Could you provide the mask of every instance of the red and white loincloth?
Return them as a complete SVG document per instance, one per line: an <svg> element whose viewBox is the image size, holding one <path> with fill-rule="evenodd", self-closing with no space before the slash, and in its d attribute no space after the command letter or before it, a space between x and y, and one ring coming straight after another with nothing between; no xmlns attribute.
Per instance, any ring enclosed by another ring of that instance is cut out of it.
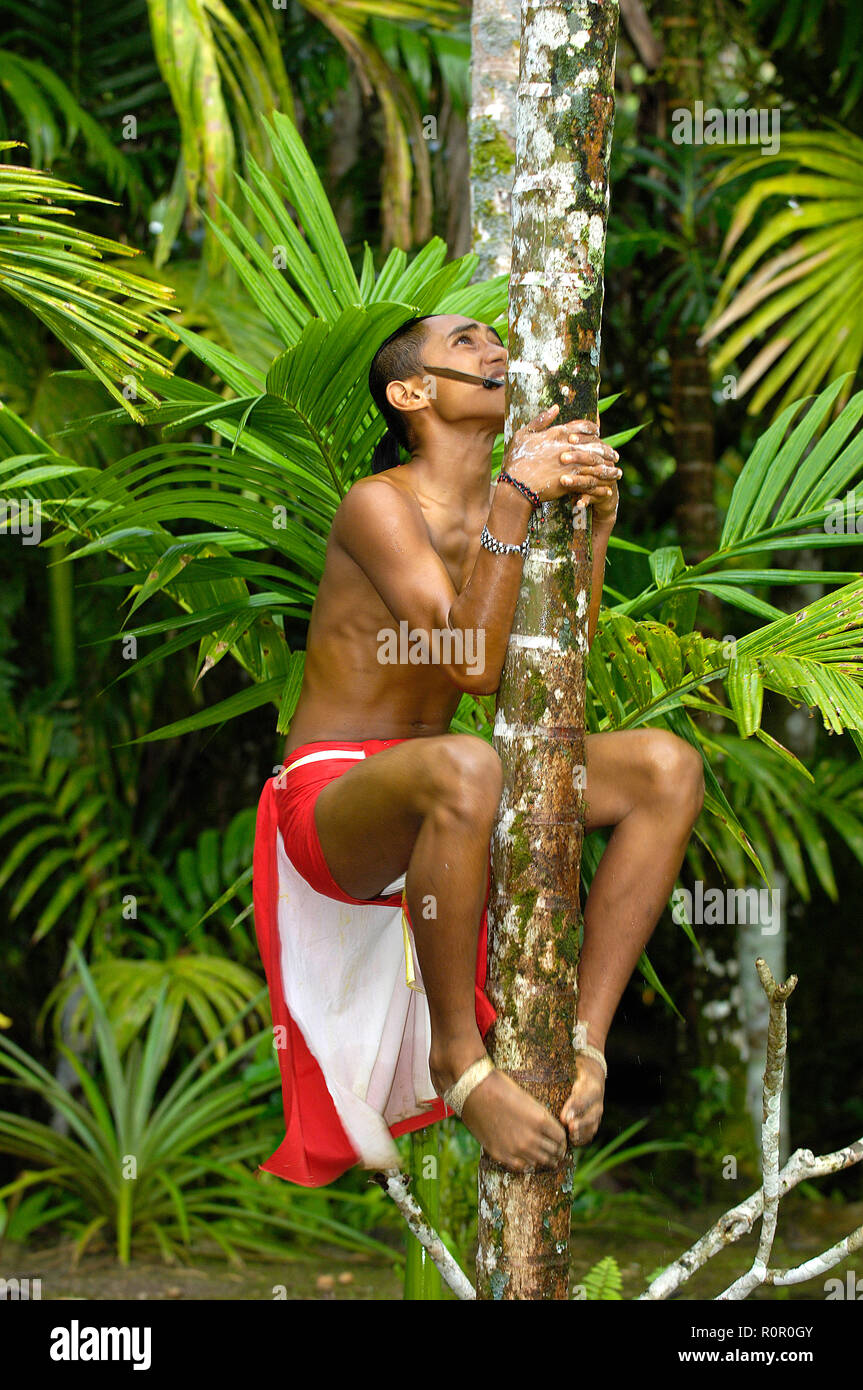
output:
<svg viewBox="0 0 863 1390"><path fill-rule="evenodd" d="M260 1168L306 1187L327 1184L356 1163L373 1170L399 1166L393 1136L424 1126L451 1113L434 1091L429 1073L430 1022L401 874L378 898L363 901L346 895L333 880L323 855L314 821L314 804L321 789L359 760L405 740L310 743L292 753L283 772L265 783L258 807L253 872L255 929L268 984L281 1078L286 1134L278 1148ZM490 863L478 942L475 996L477 1024L484 1035L497 1015L485 994Z"/></svg>

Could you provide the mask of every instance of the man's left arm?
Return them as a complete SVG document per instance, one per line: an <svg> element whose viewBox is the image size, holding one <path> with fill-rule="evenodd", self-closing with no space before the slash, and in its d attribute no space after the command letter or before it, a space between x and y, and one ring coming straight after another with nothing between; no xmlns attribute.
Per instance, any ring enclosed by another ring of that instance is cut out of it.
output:
<svg viewBox="0 0 863 1390"><path fill-rule="evenodd" d="M592 532L593 557L591 583L591 597L588 621L588 648L592 643L598 621L598 617L602 599L606 558L608 543L614 524L614 519L601 522L594 517Z"/></svg>
<svg viewBox="0 0 863 1390"><path fill-rule="evenodd" d="M576 507L592 507L592 555L591 598L588 619L588 646L592 645L601 604L608 542L616 520L619 498L617 479L621 474L621 469L603 464L581 466L578 471L580 475L590 475L591 487L576 498ZM573 545L581 529L575 527Z"/></svg>

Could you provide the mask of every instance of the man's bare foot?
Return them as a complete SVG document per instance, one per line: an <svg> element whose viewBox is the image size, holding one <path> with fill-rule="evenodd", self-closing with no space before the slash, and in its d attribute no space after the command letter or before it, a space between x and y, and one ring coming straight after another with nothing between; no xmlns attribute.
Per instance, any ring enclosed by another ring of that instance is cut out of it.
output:
<svg viewBox="0 0 863 1390"><path fill-rule="evenodd" d="M557 1167L564 1157L567 1147L566 1132L548 1109L535 1100L502 1071L494 1070L474 1088L464 1105L461 1118L489 1158L512 1171L545 1170ZM472 1063L484 1054L474 1048L474 1055L453 1066L436 1059L436 1065L430 1064L431 1077L437 1091L442 1095Z"/></svg>
<svg viewBox="0 0 863 1390"><path fill-rule="evenodd" d="M561 1112L560 1118L567 1128L573 1147L583 1147L591 1141L597 1132L603 1112L605 1077L601 1066L595 1059L579 1052L576 1056L576 1078L570 1094Z"/></svg>

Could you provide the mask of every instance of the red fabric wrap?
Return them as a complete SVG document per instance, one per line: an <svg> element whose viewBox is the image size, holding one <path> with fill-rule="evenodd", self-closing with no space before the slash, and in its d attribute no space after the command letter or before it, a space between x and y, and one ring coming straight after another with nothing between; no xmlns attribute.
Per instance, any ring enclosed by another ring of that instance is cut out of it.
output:
<svg viewBox="0 0 863 1390"><path fill-rule="evenodd" d="M268 985L274 1028L281 1028L285 1045L278 1048L286 1136L260 1168L303 1186L321 1186L333 1181L358 1161L330 1095L321 1068L307 1046L302 1031L288 1010L282 987L277 906L279 889L275 831L280 830L288 857L307 883L319 894L346 903L400 905L402 892L368 900L349 897L335 882L325 861L314 820L314 804L322 788L358 762L334 758L308 763L287 774L284 788L275 787L273 778L266 779L257 812L253 867L253 892L256 935ZM480 1034L485 1035L497 1015L484 992L487 970L487 909L490 884L490 855L485 898L479 931L475 985L475 1011ZM363 749L367 757L406 740L394 739L359 742L314 742L293 750L286 765L311 752ZM428 1125L452 1113L440 1099L433 1108L389 1127L393 1136Z"/></svg>

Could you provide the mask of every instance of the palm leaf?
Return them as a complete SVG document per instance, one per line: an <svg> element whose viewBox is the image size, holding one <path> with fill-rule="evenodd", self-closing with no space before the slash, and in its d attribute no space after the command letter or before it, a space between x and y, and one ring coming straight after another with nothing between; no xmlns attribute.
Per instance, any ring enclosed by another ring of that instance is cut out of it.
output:
<svg viewBox="0 0 863 1390"><path fill-rule="evenodd" d="M162 76L168 87L181 128L179 176L185 181L186 205L194 218L198 214L199 198L218 221L220 197L234 199L234 176L238 163L238 149L265 153L256 113L282 106L293 114L293 100L282 58L273 10L249 0L239 0L239 20L221 0L148 0L154 53ZM170 253L173 231L182 215L182 205L175 192L175 206L160 235L155 254L156 266L162 265ZM215 269L218 262L217 246L210 240L207 251L210 268Z"/></svg>
<svg viewBox="0 0 863 1390"><path fill-rule="evenodd" d="M784 387L778 411L834 376L849 375L840 397L844 401L863 354L863 323L857 310L863 288L863 140L848 131L783 133L781 151L775 155L744 156L732 162L718 177L716 187L744 174L760 175L739 203L722 251L724 260L752 222L759 221L759 231L730 267L700 341L705 344L738 323L712 361L719 372L753 341L764 345L737 381L737 395L744 395L756 382L762 382L747 409L755 415ZM782 198L783 206L762 220L764 207L774 198Z"/></svg>
<svg viewBox="0 0 863 1390"><path fill-rule="evenodd" d="M793 402L759 438L735 483L717 551L696 565L661 565L657 557L653 563L653 585L617 606L617 611L636 619L667 605L671 599L700 590L718 594L725 602L762 617L778 619L778 611L750 592L749 588L807 582L846 584L855 579L858 571L839 571L757 568L753 560L772 551L803 548L819 550L858 544L856 517L863 509L852 490L863 469L863 437L858 428L863 411L863 391L854 395L828 427L823 428L847 382L842 377L809 401Z"/></svg>
<svg viewBox="0 0 863 1390"><path fill-rule="evenodd" d="M863 864L863 761L850 765L837 758L819 760L813 774L775 756L775 747L742 740L731 734L703 734L705 749L726 784L739 819L764 862L768 881L774 881L780 865L803 900L812 898L804 861L808 860L823 890L835 901L837 890L825 829L833 829ZM725 829L717 820L702 827L715 860L727 864L729 846Z"/></svg>
<svg viewBox="0 0 863 1390"><path fill-rule="evenodd" d="M155 403L157 398L142 380L146 370L158 380L170 375L170 362L141 339L149 332L171 333L153 317L155 306L167 307L171 291L109 263L104 257L126 257L136 254L126 245L87 233L57 219L70 211L59 202L104 202L43 172L15 165L0 164L0 290L36 315L77 359L101 382L127 413L140 423L144 420L135 401ZM0 149L8 149L18 142L0 142Z"/></svg>
<svg viewBox="0 0 863 1390"><path fill-rule="evenodd" d="M103 127L75 97L71 89L58 73L41 61L5 49L0 51L0 88L4 100L13 104L24 130L33 162L39 168L52 167L60 155L73 147L78 139L82 141L87 164L102 171L112 191L129 193L133 208L140 208L146 197L146 189L137 167L110 137Z"/></svg>
<svg viewBox="0 0 863 1390"><path fill-rule="evenodd" d="M76 767L64 759L50 756L33 743L28 753L4 755L0 777L0 841L17 832L14 844L6 847L0 885L17 882L18 890L8 909L9 920L16 921L33 902L41 904L32 934L33 942L41 940L61 919L72 918L77 939L83 941L94 928L106 928L115 916L117 889L136 880L135 873L118 873L128 841L112 833L103 821L106 797L96 790L99 770L93 766Z"/></svg>

